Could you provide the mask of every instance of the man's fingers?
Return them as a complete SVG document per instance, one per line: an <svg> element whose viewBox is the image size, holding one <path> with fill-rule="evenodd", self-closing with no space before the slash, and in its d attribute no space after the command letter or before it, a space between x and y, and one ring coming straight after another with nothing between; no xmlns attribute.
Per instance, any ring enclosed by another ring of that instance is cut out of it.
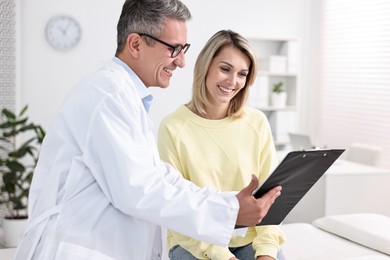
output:
<svg viewBox="0 0 390 260"><path fill-rule="evenodd" d="M258 186L258 180L256 176L252 174L252 179L248 186L241 190L236 196L239 202L240 207L236 223L238 225L249 226L253 226L260 222L264 217L267 213L272 204L275 200L281 193L281 186L277 186L269 191L260 198L256 199L253 197L252 193Z"/></svg>
<svg viewBox="0 0 390 260"><path fill-rule="evenodd" d="M261 197L263 198L268 199L273 203L276 199L276 198L280 196L281 194L282 187L280 186L276 186L278 187L275 187L270 190L265 194Z"/></svg>

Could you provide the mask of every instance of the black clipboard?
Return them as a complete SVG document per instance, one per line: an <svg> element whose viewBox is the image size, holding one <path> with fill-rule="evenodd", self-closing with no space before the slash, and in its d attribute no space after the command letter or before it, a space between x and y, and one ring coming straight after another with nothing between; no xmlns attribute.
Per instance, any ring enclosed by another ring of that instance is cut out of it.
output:
<svg viewBox="0 0 390 260"><path fill-rule="evenodd" d="M258 189L254 191L254 197L258 198L262 196L268 191L274 187L280 185L282 186L282 191L280 196L275 201L270 208L267 214L258 225L279 225L302 198L323 175L345 150L346 149L324 149L322 150L294 151L288 153L286 156L274 171Z"/></svg>

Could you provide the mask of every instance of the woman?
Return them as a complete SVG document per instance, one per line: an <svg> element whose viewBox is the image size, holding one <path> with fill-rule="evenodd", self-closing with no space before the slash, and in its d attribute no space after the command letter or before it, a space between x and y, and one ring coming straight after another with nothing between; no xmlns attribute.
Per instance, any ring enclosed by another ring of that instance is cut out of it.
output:
<svg viewBox="0 0 390 260"><path fill-rule="evenodd" d="M223 191L237 191L243 188L251 179L252 174L257 175L261 184L267 177L277 162L275 149L269 124L265 115L261 112L246 106L249 90L256 77L256 58L246 39L240 35L229 30L221 30L211 37L198 56L194 70L193 95L191 101L164 119L160 125L158 142L161 158L174 166L182 173L185 178L202 187L210 186ZM281 245L284 241L284 235L278 226L257 226L248 228L245 236L233 236L228 247L224 248L192 239L178 233L168 231L168 239L169 255L171 259L258 259L281 259L282 255L277 257Z"/></svg>

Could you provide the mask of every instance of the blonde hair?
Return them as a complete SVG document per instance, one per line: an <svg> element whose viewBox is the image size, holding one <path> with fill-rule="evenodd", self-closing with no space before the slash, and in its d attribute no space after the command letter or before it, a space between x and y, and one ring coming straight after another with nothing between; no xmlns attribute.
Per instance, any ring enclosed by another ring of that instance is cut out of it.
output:
<svg viewBox="0 0 390 260"><path fill-rule="evenodd" d="M242 115L249 93L249 87L255 82L257 68L256 67L256 58L254 53L247 40L239 34L230 30L223 30L219 31L211 37L201 51L196 61L194 69L193 92L192 99L187 105L191 110L200 115L206 115L205 107L209 104L206 94L206 79L208 70L213 59L220 53L222 49L228 46L232 46L238 49L250 59L250 63L249 70L244 88L240 90L234 98L230 102L228 110L228 117L238 118Z"/></svg>

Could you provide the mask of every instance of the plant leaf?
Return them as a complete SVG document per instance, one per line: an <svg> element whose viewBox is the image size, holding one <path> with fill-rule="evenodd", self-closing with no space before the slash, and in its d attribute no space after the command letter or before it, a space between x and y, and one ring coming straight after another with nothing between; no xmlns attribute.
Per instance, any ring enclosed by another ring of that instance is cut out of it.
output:
<svg viewBox="0 0 390 260"><path fill-rule="evenodd" d="M16 117L14 113L10 110L6 108L2 109L1 113L6 117L9 119L15 119Z"/></svg>

